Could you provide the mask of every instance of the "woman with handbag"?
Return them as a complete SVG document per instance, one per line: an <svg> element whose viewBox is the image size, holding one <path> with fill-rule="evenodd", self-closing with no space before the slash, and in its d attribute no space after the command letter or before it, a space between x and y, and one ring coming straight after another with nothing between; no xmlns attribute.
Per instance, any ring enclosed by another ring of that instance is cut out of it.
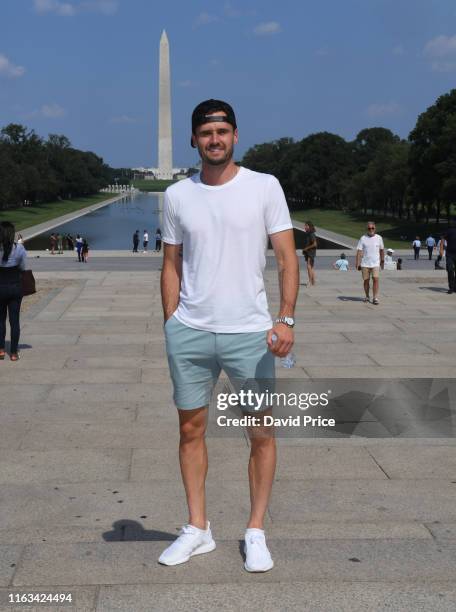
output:
<svg viewBox="0 0 456 612"><path fill-rule="evenodd" d="M18 361L19 357L18 348L20 333L20 309L23 295L22 284L22 272L26 267L26 251L23 245L14 242L15 232L14 224L8 222L0 222L0 360L5 359L6 317L8 313L11 330L10 357L11 361Z"/></svg>

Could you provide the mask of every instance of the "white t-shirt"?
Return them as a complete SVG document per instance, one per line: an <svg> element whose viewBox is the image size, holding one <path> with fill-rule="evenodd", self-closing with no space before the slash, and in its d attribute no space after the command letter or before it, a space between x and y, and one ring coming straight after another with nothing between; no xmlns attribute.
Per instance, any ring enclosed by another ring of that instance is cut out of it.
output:
<svg viewBox="0 0 456 612"><path fill-rule="evenodd" d="M348 260L344 259L338 259L335 263L336 268L341 271L348 271L349 265L349 264Z"/></svg>
<svg viewBox="0 0 456 612"><path fill-rule="evenodd" d="M149 239L148 233L146 231L143 236L143 241L147 242Z"/></svg>
<svg viewBox="0 0 456 612"><path fill-rule="evenodd" d="M417 248L421 248L421 241L416 239L417 240L414 240L412 244L413 246L413 247Z"/></svg>
<svg viewBox="0 0 456 612"><path fill-rule="evenodd" d="M379 235L375 234L371 236L364 235L360 238L357 249L363 252L361 263L362 267L372 268L380 266L380 250L384 250L384 245L382 237Z"/></svg>
<svg viewBox="0 0 456 612"><path fill-rule="evenodd" d="M263 277L269 235L293 228L283 191L277 179L273 176L252 171L241 167L235 177L223 185L211 186L202 183L199 174L170 186L165 192L163 242L170 244L183 244L183 263L180 299L175 315L180 322L192 328L214 332L229 333L256 332L271 329L272 323L268 308Z"/></svg>

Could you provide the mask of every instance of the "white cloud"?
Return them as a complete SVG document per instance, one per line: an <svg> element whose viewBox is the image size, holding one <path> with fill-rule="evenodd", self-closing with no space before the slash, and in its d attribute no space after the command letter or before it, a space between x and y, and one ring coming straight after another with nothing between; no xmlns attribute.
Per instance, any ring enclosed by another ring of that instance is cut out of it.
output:
<svg viewBox="0 0 456 612"><path fill-rule="evenodd" d="M62 0L34 0L35 11L42 14L49 13L53 13L60 16L70 17L82 12L95 12L107 15L112 15L118 10L118 0L86 0L75 3Z"/></svg>
<svg viewBox="0 0 456 612"><path fill-rule="evenodd" d="M46 104L41 107L41 112L43 117L50 118L60 118L66 116L66 111L60 105L56 104L52 104L48 105Z"/></svg>
<svg viewBox="0 0 456 612"><path fill-rule="evenodd" d="M398 103L394 102L390 102L388 103L373 103L367 108L366 113L369 117L374 118L396 115L400 113L402 109Z"/></svg>
<svg viewBox="0 0 456 612"><path fill-rule="evenodd" d="M219 18L215 15L210 14L206 12L201 12L196 18L194 21L194 28L210 24L219 20Z"/></svg>
<svg viewBox="0 0 456 612"><path fill-rule="evenodd" d="M27 118L37 118L56 119L64 117L67 113L66 110L59 105L55 103L51 104L46 104L42 105L39 109L33 111L24 116Z"/></svg>
<svg viewBox="0 0 456 612"><path fill-rule="evenodd" d="M431 40L425 45L424 52L425 56L431 58L439 58L451 56L453 57L456 56L456 35L451 37L441 35Z"/></svg>
<svg viewBox="0 0 456 612"><path fill-rule="evenodd" d="M269 35L278 33L281 31L281 27L279 23L275 21L265 22L260 23L255 27L253 31L255 35L259 36L264 35Z"/></svg>
<svg viewBox="0 0 456 612"><path fill-rule="evenodd" d="M45 13L52 12L58 15L63 16L74 16L76 13L76 7L72 4L67 2L63 2L59 0L34 0L34 4L36 12L44 14Z"/></svg>
<svg viewBox="0 0 456 612"><path fill-rule="evenodd" d="M0 76L4 76L12 78L22 77L25 72L25 68L22 66L16 65L9 60L4 54L0 54Z"/></svg>
<svg viewBox="0 0 456 612"><path fill-rule="evenodd" d="M113 117L110 119L110 123L115 124L132 124L137 123L137 120L134 118L124 114L124 115L117 116Z"/></svg>
<svg viewBox="0 0 456 612"><path fill-rule="evenodd" d="M429 41L424 48L424 55L430 62L431 69L436 72L449 72L456 71L456 35L450 36L440 35Z"/></svg>

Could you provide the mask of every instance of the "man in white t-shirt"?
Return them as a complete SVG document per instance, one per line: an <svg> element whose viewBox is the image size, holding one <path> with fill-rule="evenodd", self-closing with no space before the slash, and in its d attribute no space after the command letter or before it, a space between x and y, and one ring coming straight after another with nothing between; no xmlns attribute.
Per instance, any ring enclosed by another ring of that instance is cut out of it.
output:
<svg viewBox="0 0 456 612"><path fill-rule="evenodd" d="M378 297L379 283L379 270L384 268L384 246L382 237L376 233L376 227L374 221L369 221L367 225L367 233L360 238L357 248L356 261L355 267L362 272L365 295L364 302L369 303L370 285L370 278L373 277L373 304L378 305L379 303Z"/></svg>
<svg viewBox="0 0 456 612"><path fill-rule="evenodd" d="M412 245L414 252L414 259L417 260L420 258L421 241L418 235L412 243Z"/></svg>
<svg viewBox="0 0 456 612"><path fill-rule="evenodd" d="M202 160L202 173L168 187L164 200L164 256L161 283L167 353L174 390L174 400L179 412L180 435L179 456L190 519L178 538L160 555L159 562L166 565L176 565L188 561L191 556L212 551L215 545L206 515L205 482L208 465L205 435L208 406L214 386L222 368L232 381L274 379L274 357L284 357L290 352L294 339L294 311L299 283L299 271L290 216L281 186L274 176L251 171L233 163L233 149L239 138L235 115L231 105L219 100L208 100L195 107L192 116L192 146L197 147ZM274 477L276 458L275 442L271 427L249 427L251 442L249 469L251 509L245 537L246 571L265 572L274 566L266 543L263 524ZM269 314L263 278L269 237L278 262L280 284L280 308L274 324Z"/></svg>

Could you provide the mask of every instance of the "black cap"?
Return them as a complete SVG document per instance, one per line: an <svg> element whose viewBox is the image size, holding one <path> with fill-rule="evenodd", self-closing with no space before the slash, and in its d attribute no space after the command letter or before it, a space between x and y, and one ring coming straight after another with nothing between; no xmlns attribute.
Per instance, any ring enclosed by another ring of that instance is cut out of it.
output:
<svg viewBox="0 0 456 612"><path fill-rule="evenodd" d="M221 121L226 122L232 125L234 130L237 128L236 119L234 111L230 104L221 100L211 99L202 102L195 107L192 114L192 134L194 134L197 127L211 121ZM215 112L223 112L227 115L224 117L211 115ZM191 139L191 147L196 148L193 143L193 139Z"/></svg>

